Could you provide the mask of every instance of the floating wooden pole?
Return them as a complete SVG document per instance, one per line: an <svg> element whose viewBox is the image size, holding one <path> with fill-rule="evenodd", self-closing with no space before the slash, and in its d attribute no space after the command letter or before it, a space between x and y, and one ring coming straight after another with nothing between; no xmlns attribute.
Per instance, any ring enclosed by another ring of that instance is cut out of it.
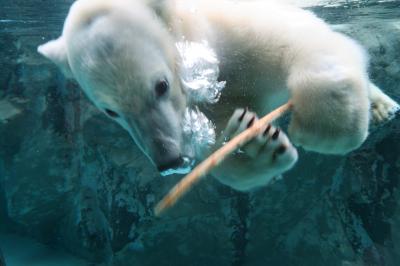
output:
<svg viewBox="0 0 400 266"><path fill-rule="evenodd" d="M289 101L263 117L257 121L254 125L241 133L232 139L212 154L205 160L197 166L187 175L177 183L161 201L155 206L154 212L156 216L160 216L163 212L171 207L187 192L204 176L217 166L230 154L259 134L263 131L264 126L280 117L292 108L292 103Z"/></svg>

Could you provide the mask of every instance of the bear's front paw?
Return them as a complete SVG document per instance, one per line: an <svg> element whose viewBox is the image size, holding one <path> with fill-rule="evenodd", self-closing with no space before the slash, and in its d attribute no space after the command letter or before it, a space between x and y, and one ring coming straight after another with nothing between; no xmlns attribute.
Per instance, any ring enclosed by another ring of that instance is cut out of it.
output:
<svg viewBox="0 0 400 266"><path fill-rule="evenodd" d="M252 168L256 167L258 169L248 169L248 171L259 171L267 173L265 174L272 173L278 175L292 167L297 160L298 156L297 151L291 143L285 133L279 129L269 124L264 126L264 127L260 134L255 137L247 143L243 145L237 153L244 155L251 161ZM258 119L257 115L247 109L237 109L231 117L223 134L224 141L227 141L231 139L253 125Z"/></svg>
<svg viewBox="0 0 400 266"><path fill-rule="evenodd" d="M228 158L212 171L213 175L221 182L238 190L245 191L260 186L266 185L286 171L290 169L295 163L298 157L297 151L290 142L286 135L281 130L270 125L265 125L261 133L245 144L236 152L227 157ZM231 139L253 125L258 119L256 114L245 109L237 109L230 119L224 132L219 141L220 144Z"/></svg>

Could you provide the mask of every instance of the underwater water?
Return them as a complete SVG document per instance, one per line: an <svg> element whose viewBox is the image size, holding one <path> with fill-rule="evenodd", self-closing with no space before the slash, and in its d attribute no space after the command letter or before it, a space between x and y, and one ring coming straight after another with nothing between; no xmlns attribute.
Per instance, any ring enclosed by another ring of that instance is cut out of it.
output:
<svg viewBox="0 0 400 266"><path fill-rule="evenodd" d="M286 174L284 178L267 187L248 193L237 192L210 178L196 186L178 205L161 218L153 217L153 206L179 180L180 176L160 177L124 130L101 114L84 96L75 82L66 80L56 67L37 53L37 46L59 35L72 0L0 0L0 266L79 266L83 265L196 266L275 266L298 265L351 266L400 265L400 115L380 127L372 127L369 138L361 148L345 156L330 156L300 151L300 159L295 168ZM396 101L400 102L400 1L333 1L293 0L292 2L312 10L327 21L336 29L353 37L366 47L370 55L370 78Z"/></svg>

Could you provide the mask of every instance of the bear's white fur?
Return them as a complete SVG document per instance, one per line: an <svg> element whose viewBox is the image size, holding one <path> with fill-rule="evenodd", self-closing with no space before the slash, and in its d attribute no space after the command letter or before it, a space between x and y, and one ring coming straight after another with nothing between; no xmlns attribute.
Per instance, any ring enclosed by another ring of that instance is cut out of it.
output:
<svg viewBox="0 0 400 266"><path fill-rule="evenodd" d="M367 73L367 56L362 48L353 40L332 30L312 13L293 6L269 1L238 2L218 0L78 0L73 5L66 20L61 38L38 47L39 52L54 61L68 77L75 78L93 103L126 129L138 145L155 165L165 165L181 155L182 139L180 125L187 102L186 95L180 83L179 70L179 57L174 43L183 39L191 41L207 41L216 52L221 62L221 80L227 80L227 86L218 105L208 107L208 113L220 132L237 106L248 106L258 114L262 115L291 99L294 106L289 127L290 140L308 150L329 154L344 154L359 147L367 137L371 114L375 121L387 120L398 109L398 105L370 82ZM249 156L235 153L213 173L219 180L238 189L244 190L267 183L275 176L290 168L297 159L297 153L284 134L274 138L275 144L271 144L273 132L259 137L247 145ZM245 129L243 122L249 123L252 119L249 111L242 120L236 121L240 115L238 110L232 117L225 132L235 127L234 133L225 135L225 139ZM155 87L165 80L169 86L168 91L160 96ZM282 154L282 163L275 159Z"/></svg>

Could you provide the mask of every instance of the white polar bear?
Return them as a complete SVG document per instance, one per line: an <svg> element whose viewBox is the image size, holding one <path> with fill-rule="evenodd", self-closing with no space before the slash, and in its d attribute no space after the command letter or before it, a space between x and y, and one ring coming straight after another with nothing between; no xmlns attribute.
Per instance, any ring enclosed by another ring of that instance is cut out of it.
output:
<svg viewBox="0 0 400 266"><path fill-rule="evenodd" d="M370 120L380 121L389 119L400 107L369 81L367 73L367 57L364 51L356 42L341 34L332 31L325 23L310 12L293 6L266 1L258 2L245 2L198 0L77 0L71 8L60 38L40 46L37 50L58 65L66 75L77 80L88 97L97 107L127 130L140 148L160 170L177 167L182 163L182 117L188 102L179 74L180 59L175 44L183 38L190 41L207 41L216 52L221 62L221 80L227 80L227 86L218 105L207 107L207 114L221 130L237 106L249 106L255 113L239 108L235 111L216 146L223 145L223 141L242 131L257 119L256 113L263 114L291 99L294 105L289 128L290 140L308 150L329 154L344 154L359 147L367 137ZM267 183L274 177L291 168L297 159L297 152L284 133L270 125L263 132L243 147L244 153L234 153L212 174L220 181L240 190L247 190Z"/></svg>

